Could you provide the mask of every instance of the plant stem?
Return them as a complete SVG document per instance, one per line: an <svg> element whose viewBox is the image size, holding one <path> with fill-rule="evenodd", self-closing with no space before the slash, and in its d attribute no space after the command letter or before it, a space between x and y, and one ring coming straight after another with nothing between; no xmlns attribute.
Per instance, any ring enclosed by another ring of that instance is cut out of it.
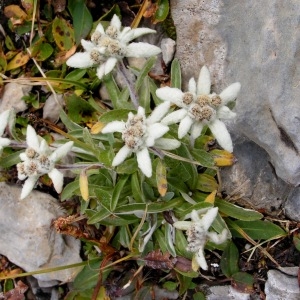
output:
<svg viewBox="0 0 300 300"><path fill-rule="evenodd" d="M132 82L130 74L129 74L127 69L124 64L123 61L120 61L118 65L118 68L128 88L130 95L131 100L135 108L138 109L139 105L139 101L138 96L135 90L134 83Z"/></svg>

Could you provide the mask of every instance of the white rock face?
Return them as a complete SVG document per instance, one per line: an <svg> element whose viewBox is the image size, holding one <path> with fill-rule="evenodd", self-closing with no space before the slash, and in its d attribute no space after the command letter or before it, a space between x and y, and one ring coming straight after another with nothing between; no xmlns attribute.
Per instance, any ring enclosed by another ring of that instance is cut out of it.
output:
<svg viewBox="0 0 300 300"><path fill-rule="evenodd" d="M23 200L18 200L21 192L21 187L11 186L0 182L0 253L5 256L12 262L22 268L27 272L67 265L77 263L82 261L79 255L80 247L80 241L68 236L58 234L51 225L52 221L56 218L64 214L56 199L49 195L36 191L32 191L30 195ZM36 275L34 275L38 280L41 287L55 285L58 281L65 282L72 281L80 269L75 268Z"/></svg>

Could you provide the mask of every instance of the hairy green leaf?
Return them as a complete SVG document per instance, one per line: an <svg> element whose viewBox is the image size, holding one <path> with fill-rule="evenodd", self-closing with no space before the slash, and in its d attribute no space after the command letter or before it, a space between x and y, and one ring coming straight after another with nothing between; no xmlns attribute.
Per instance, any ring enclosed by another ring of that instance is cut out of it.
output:
<svg viewBox="0 0 300 300"><path fill-rule="evenodd" d="M181 70L179 60L175 58L172 62L171 67L171 86L172 88L176 88L181 89Z"/></svg>
<svg viewBox="0 0 300 300"><path fill-rule="evenodd" d="M92 16L90 12L86 6L84 0L71 0L73 1L68 1L68 8L72 16L75 35L75 39L77 46L80 42L82 38L83 39L88 35L92 28L93 22Z"/></svg>
<svg viewBox="0 0 300 300"><path fill-rule="evenodd" d="M256 240L264 240L278 238L286 236L287 233L280 227L268 221L257 220L253 221L241 221L243 220L232 221L228 222L230 220L227 220L228 225L233 236L234 237L242 237L241 233L238 231L242 230L243 231L253 239Z"/></svg>
<svg viewBox="0 0 300 300"><path fill-rule="evenodd" d="M256 211L240 207L221 199L217 198L215 200L215 204L219 209L219 211L226 215L240 220L249 221L258 220L262 218L263 216L262 214Z"/></svg>

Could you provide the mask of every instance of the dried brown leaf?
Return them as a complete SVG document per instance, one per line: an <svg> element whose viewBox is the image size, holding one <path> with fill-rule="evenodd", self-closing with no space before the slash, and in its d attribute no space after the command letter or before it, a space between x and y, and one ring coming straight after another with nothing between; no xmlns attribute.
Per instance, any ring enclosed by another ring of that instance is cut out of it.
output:
<svg viewBox="0 0 300 300"><path fill-rule="evenodd" d="M152 251L149 253L144 257L145 265L154 269L173 269L174 265L176 262L176 258L170 258L170 253L166 252L164 255L161 251L162 250L156 249L158 250Z"/></svg>

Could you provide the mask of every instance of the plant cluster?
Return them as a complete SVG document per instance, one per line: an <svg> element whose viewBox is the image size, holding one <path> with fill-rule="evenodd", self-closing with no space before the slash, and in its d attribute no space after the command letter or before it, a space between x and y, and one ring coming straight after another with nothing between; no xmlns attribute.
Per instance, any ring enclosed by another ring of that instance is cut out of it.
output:
<svg viewBox="0 0 300 300"><path fill-rule="evenodd" d="M25 180L20 197L21 202L38 184L52 182L60 200L79 199L78 215L54 223L57 230L83 239L87 264L75 279L74 288L65 299L89 299L98 294L114 297L132 293L140 298L153 292L154 284L157 295L165 294L167 298L192 293L195 299L202 299L203 293L198 290L195 279L207 277L215 263L207 259L207 253L213 253L218 257L222 273L244 292L253 290L254 276L240 270L238 263L239 253L231 237L246 238L256 248L262 248L255 240L270 240L285 236L287 232L271 222L262 221L263 215L258 212L240 207L222 199L218 179L218 168L232 165L234 161L232 140L223 120L235 118L235 114L230 108L238 96L240 83L234 83L220 93L212 92L209 69L206 65L201 68L197 82L193 77L189 80L188 91L181 91L181 76L179 61L174 59L170 67L170 81L166 86L158 87L158 82L148 75L160 52L159 47L143 42L131 42L142 35L155 33L154 29L122 27L119 7L115 4L108 13L94 23L84 0L69 1L68 14L52 16L48 6L44 7L45 23L33 24L36 2L23 13L15 7L7 7L14 13L10 20L10 27L16 32L30 33L30 46L20 52L7 36L5 43L8 52L0 51L0 65L3 74L25 75L24 68L31 58L35 63L31 67L29 80L45 84L53 93L65 93L65 109L60 112L60 126L46 121L41 125L61 135L60 139L54 139L50 131L42 137L37 132L40 125L32 124L23 116L10 110L0 114L0 166L8 170L17 164L18 180ZM95 239L75 226L82 218L101 233L101 239ZM156 13L151 16L158 22L166 19L168 14L168 1L157 1ZM129 262L134 271L113 289L110 284L110 276L117 276L116 272L124 274ZM161 278L152 285L140 276L144 269L159 270ZM148 58L140 69L128 66L123 62L132 57ZM100 85L105 86L110 99L105 102L93 97ZM73 178L64 185L62 170L73 171ZM31 95L26 98L27 102L35 103L37 111L44 104ZM54 68L44 73L45 79L34 76L40 71L40 65ZM123 78L125 86L118 85L115 79L117 74ZM65 163L64 156L71 156L73 163ZM44 36L37 33L40 25L44 27ZM73 28L67 20L67 16L73 20Z"/></svg>

